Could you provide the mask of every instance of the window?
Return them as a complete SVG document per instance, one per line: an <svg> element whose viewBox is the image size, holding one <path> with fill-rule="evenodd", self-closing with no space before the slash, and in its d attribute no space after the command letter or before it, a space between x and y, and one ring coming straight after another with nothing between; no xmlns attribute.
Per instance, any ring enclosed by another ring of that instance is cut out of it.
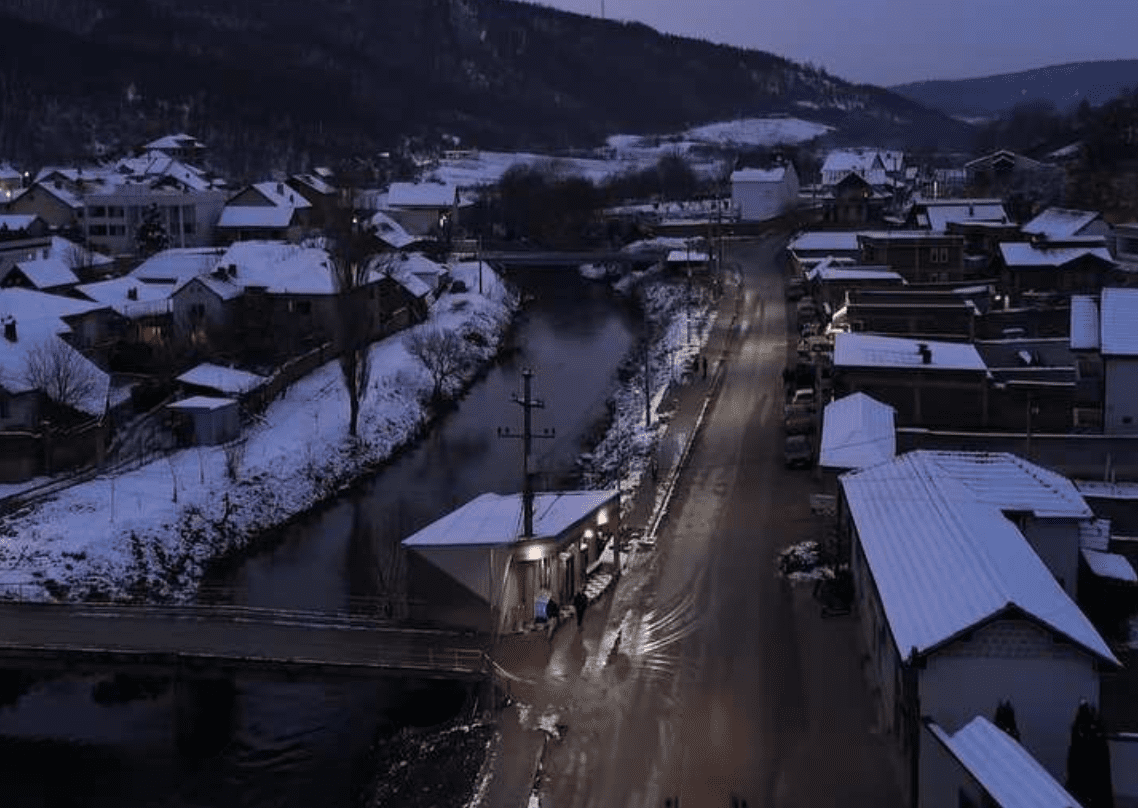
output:
<svg viewBox="0 0 1138 808"><path fill-rule="evenodd" d="M0 418L6 419L10 417L10 410L9 401L5 398L0 398Z"/></svg>
<svg viewBox="0 0 1138 808"><path fill-rule="evenodd" d="M126 236L126 229L125 225L113 224L109 226L109 234L112 236Z"/></svg>
<svg viewBox="0 0 1138 808"><path fill-rule="evenodd" d="M294 301L296 300L288 302L288 311L302 315L307 315L311 314L311 305L310 301Z"/></svg>
<svg viewBox="0 0 1138 808"><path fill-rule="evenodd" d="M192 220L187 220L183 222L183 234L192 234L196 232L196 223Z"/></svg>
<svg viewBox="0 0 1138 808"><path fill-rule="evenodd" d="M99 205L101 206L91 206L89 210L91 217L106 217L106 207Z"/></svg>
<svg viewBox="0 0 1138 808"><path fill-rule="evenodd" d="M190 316L194 319L203 319L205 314L205 306L201 303L195 303L190 306Z"/></svg>
<svg viewBox="0 0 1138 808"><path fill-rule="evenodd" d="M125 214L125 210L123 206L107 206L107 218L124 218Z"/></svg>
<svg viewBox="0 0 1138 808"><path fill-rule="evenodd" d="M97 225L91 225L89 231L91 236L107 236L107 226L103 224L99 224Z"/></svg>

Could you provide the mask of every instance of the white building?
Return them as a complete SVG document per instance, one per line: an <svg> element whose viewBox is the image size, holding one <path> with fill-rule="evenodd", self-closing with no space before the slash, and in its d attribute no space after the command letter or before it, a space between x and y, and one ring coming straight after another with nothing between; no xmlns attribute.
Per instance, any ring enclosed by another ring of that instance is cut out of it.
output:
<svg viewBox="0 0 1138 808"><path fill-rule="evenodd" d="M1071 723L1081 701L1098 704L1100 667L1119 665L1109 647L1069 595L1078 562L1080 525L1094 518L1090 509L1069 480L1010 454L915 451L840 478L839 520L848 543L858 612L870 677L881 695L878 707L882 726L894 734L909 765L909 793L919 792L932 740L921 724L929 718L951 735L978 715L991 716L1001 701L1012 700L1024 747L1056 778L1064 775Z"/></svg>
<svg viewBox="0 0 1138 808"><path fill-rule="evenodd" d="M794 208L798 201L799 181L793 165L789 164L771 169L740 169L731 174L732 192L732 205L743 221L762 221L776 217Z"/></svg>
<svg viewBox="0 0 1138 808"><path fill-rule="evenodd" d="M1138 289L1104 288L1101 295L1099 340L1104 369L1104 410L1103 419L1104 431L1111 434L1138 434L1138 326Z"/></svg>

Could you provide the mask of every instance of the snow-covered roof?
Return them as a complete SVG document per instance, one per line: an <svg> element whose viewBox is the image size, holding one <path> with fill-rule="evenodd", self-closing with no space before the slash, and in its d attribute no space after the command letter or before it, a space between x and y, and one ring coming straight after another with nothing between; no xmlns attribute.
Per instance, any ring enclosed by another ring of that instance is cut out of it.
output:
<svg viewBox="0 0 1138 808"><path fill-rule="evenodd" d="M377 238L394 248L401 249L419 240L419 238L408 233L405 228L384 212L378 210L369 221Z"/></svg>
<svg viewBox="0 0 1138 808"><path fill-rule="evenodd" d="M16 266L37 289L42 289L77 284L80 280L62 259L55 257L18 262Z"/></svg>
<svg viewBox="0 0 1138 808"><path fill-rule="evenodd" d="M236 265L237 271L222 282L244 288L251 286L265 287L266 291L279 294L311 294L320 295L336 293L336 285L328 253L321 248L305 247L277 241L245 241L235 243L228 248L218 263L223 266ZM207 275L204 279L212 279Z"/></svg>
<svg viewBox="0 0 1138 808"><path fill-rule="evenodd" d="M1098 304L1094 297L1087 295L1072 295L1070 309L1070 349L1075 350L1094 350L1100 347L1099 329L1100 325Z"/></svg>
<svg viewBox="0 0 1138 808"><path fill-rule="evenodd" d="M1060 267L1087 255L1091 255L1106 262L1112 261L1109 251L1104 247L1080 246L1061 246L1051 247L1023 242L1005 242L1000 244L1000 249L1004 262L1010 267Z"/></svg>
<svg viewBox="0 0 1138 808"><path fill-rule="evenodd" d="M861 174L873 170L874 162L882 158L877 150L836 150L828 153L821 168L821 172L855 172ZM876 170L883 170L885 160L881 159L882 167Z"/></svg>
<svg viewBox="0 0 1138 808"><path fill-rule="evenodd" d="M512 544L522 539L523 519L521 494L504 495L484 493L402 541L405 546L414 547L481 545L499 546ZM599 490L549 493L535 493L533 509L533 538L554 538L619 495L616 490Z"/></svg>
<svg viewBox="0 0 1138 808"><path fill-rule="evenodd" d="M1120 554L1083 547L1081 553L1091 571L1098 577L1131 583L1138 583L1138 576L1127 558Z"/></svg>
<svg viewBox="0 0 1138 808"><path fill-rule="evenodd" d="M454 203L456 188L453 184L435 183L422 183L392 182L388 190L386 202L388 207L413 207L448 208Z"/></svg>
<svg viewBox="0 0 1138 808"><path fill-rule="evenodd" d="M336 188L331 185L320 176L313 174L295 174L293 179L320 194L325 195L331 195L336 193Z"/></svg>
<svg viewBox="0 0 1138 808"><path fill-rule="evenodd" d="M64 187L56 182L41 182L32 187L38 187L72 209L77 210L83 207L83 203L80 198Z"/></svg>
<svg viewBox="0 0 1138 808"><path fill-rule="evenodd" d="M22 174L10 165L6 164L0 164L0 179L10 180L22 178Z"/></svg>
<svg viewBox="0 0 1138 808"><path fill-rule="evenodd" d="M77 286L76 290L98 303L109 306L120 314L129 317L135 317L163 313L167 310L169 295L173 289L172 285L145 283L134 277L126 276Z"/></svg>
<svg viewBox="0 0 1138 808"><path fill-rule="evenodd" d="M938 725L931 722L927 725L930 732L990 796L1000 808L1081 808L1079 804L1026 749L1010 735L982 716L978 716L951 735Z"/></svg>
<svg viewBox="0 0 1138 808"><path fill-rule="evenodd" d="M1074 480L1074 485L1082 496L1103 499L1138 500L1138 482L1110 482L1099 480Z"/></svg>
<svg viewBox="0 0 1138 808"><path fill-rule="evenodd" d="M173 248L157 253L149 258L128 274L132 278L149 283L166 284L179 284L196 275L211 272L218 263L224 250L213 247L202 247L200 248Z"/></svg>
<svg viewBox="0 0 1138 808"><path fill-rule="evenodd" d="M237 400L233 398L200 396L194 396L179 401L173 402L167 405L168 408L182 410L205 410L210 411L237 404Z"/></svg>
<svg viewBox="0 0 1138 808"><path fill-rule="evenodd" d="M1124 356L1138 356L1138 289L1106 287L1102 290L1100 307L1101 319L1100 340L1103 355Z"/></svg>
<svg viewBox="0 0 1138 808"><path fill-rule="evenodd" d="M181 133L176 134L167 135L147 143L143 148L150 150L177 149L190 148L201 149L205 148L204 144L195 138L187 134Z"/></svg>
<svg viewBox="0 0 1138 808"><path fill-rule="evenodd" d="M76 408L93 416L104 412L110 377L59 336L71 330L62 318L104 308L98 304L22 288L0 289L0 321L15 320L18 338L14 342L0 336L0 386L13 393L26 392L33 389L26 375L29 354L41 346L47 345L66 352L74 363L90 376L94 383L91 389Z"/></svg>
<svg viewBox="0 0 1138 808"><path fill-rule="evenodd" d="M1052 207L1046 209L1021 227L1022 232L1034 235L1043 235L1050 239L1060 239L1077 235L1079 231L1100 216L1098 212L1075 210Z"/></svg>
<svg viewBox="0 0 1138 808"><path fill-rule="evenodd" d="M710 259L709 253L700 251L678 250L671 250L666 257L666 263L707 263Z"/></svg>
<svg viewBox="0 0 1138 808"><path fill-rule="evenodd" d="M731 175L730 179L732 183L743 182L780 183L784 180L786 173L786 166L779 166L771 169L761 169L753 168L736 170Z"/></svg>
<svg viewBox="0 0 1138 808"><path fill-rule="evenodd" d="M882 464L843 475L840 480L896 646L903 659L934 650L974 627L1015 609L1105 660L1118 663L1104 640L1069 596L1004 511L1029 512L1038 518L1091 519L1092 511L1067 479L1008 453L980 453L913 451Z"/></svg>
<svg viewBox="0 0 1138 808"><path fill-rule="evenodd" d="M865 468L895 457L896 449L894 422L895 409L863 393L858 392L833 401L824 408L821 444L819 452L819 465L830 468L853 469Z"/></svg>
<svg viewBox="0 0 1138 808"><path fill-rule="evenodd" d="M216 227L221 228L285 228L289 226L295 213L295 208L288 206L255 206L233 205L224 207Z"/></svg>
<svg viewBox="0 0 1138 808"><path fill-rule="evenodd" d="M816 266L806 274L810 279L825 282L836 282L862 280L885 280L904 284L904 277L887 267L857 266L852 267L828 264Z"/></svg>
<svg viewBox="0 0 1138 808"><path fill-rule="evenodd" d="M290 207L296 209L306 209L311 207L311 203L296 190L284 183L272 182L261 182L251 186L268 200L271 205L278 207Z"/></svg>
<svg viewBox="0 0 1138 808"><path fill-rule="evenodd" d="M943 370L986 370L986 365L974 345L967 343L959 343L925 340L852 332L836 334L833 365L852 367L909 368ZM921 344L928 347L929 361L925 363L920 348Z"/></svg>
<svg viewBox="0 0 1138 808"><path fill-rule="evenodd" d="M969 202L965 200L958 204L949 205L945 204L929 205L927 209L928 220L930 229L935 232L946 232L948 223L987 223L1006 224L1011 221L1001 202Z"/></svg>
<svg viewBox="0 0 1138 808"><path fill-rule="evenodd" d="M0 214L0 228L6 228L10 231L15 231L22 230L28 227L38 218L36 214Z"/></svg>
<svg viewBox="0 0 1138 808"><path fill-rule="evenodd" d="M202 363L177 377L177 381L190 385L209 388L231 395L235 395L247 392L256 388L267 380L263 377L249 372L208 363Z"/></svg>
<svg viewBox="0 0 1138 808"><path fill-rule="evenodd" d="M393 276L405 277L412 276L417 277L433 288L437 285L439 278L448 272L447 267L426 257L421 253L407 253L397 255L390 264L390 271Z"/></svg>
<svg viewBox="0 0 1138 808"><path fill-rule="evenodd" d="M788 246L788 250L796 252L801 251L817 251L822 250L845 251L859 251L858 233L850 231L813 231L803 233L791 241Z"/></svg>

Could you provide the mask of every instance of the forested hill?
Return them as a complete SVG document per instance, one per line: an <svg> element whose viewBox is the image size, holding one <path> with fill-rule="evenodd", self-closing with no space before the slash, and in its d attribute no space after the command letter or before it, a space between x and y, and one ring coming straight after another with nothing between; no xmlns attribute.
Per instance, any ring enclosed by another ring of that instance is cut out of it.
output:
<svg viewBox="0 0 1138 808"><path fill-rule="evenodd" d="M1112 60L1071 63L1018 72L964 80L932 80L894 86L890 89L917 102L953 115L984 117L994 117L1009 111L1018 104L1042 101L1050 103L1059 111L1071 111L1085 100L1089 105L1097 107L1118 96L1124 89L1138 87L1138 60Z"/></svg>
<svg viewBox="0 0 1138 808"><path fill-rule="evenodd" d="M912 147L967 145L970 128L883 89L855 85L773 55L660 34L645 26L601 20L507 0L33 0L0 0L0 25L6 43L0 50L0 158L35 163L76 155L77 144L119 149L171 131L186 131L206 141L222 166L237 175L304 167L315 161L394 148L407 137L437 138L443 132L482 147L560 147L593 145L612 132L664 132L719 119L785 112L836 125L850 140Z"/></svg>

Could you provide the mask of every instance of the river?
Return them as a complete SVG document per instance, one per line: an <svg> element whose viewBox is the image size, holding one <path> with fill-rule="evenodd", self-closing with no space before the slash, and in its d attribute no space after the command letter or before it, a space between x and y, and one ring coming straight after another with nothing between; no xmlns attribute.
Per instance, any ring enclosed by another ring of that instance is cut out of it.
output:
<svg viewBox="0 0 1138 808"><path fill-rule="evenodd" d="M528 300L512 331L508 350L424 438L362 484L278 530L248 556L210 574L207 589L235 603L279 608L343 611L382 602L405 591L405 566L399 540L480 493L519 491L521 484L521 441L497 436L499 426L520 431L522 409L510 396L522 393L521 369L533 369L533 395L546 404L532 416L536 433L551 428L556 436L535 440L533 462L542 487L573 481L574 462L603 421L618 365L635 341L639 317L607 288L562 269L543 268L510 272ZM99 679L75 676L38 683L13 706L0 707L0 782L6 806L350 806L370 778L373 741L400 724L436 722L459 705L434 691L429 702L418 702L396 682L275 684L238 677L232 739L220 753L196 760L177 753L173 740L171 689L158 682L151 697L109 703L92 697Z"/></svg>

